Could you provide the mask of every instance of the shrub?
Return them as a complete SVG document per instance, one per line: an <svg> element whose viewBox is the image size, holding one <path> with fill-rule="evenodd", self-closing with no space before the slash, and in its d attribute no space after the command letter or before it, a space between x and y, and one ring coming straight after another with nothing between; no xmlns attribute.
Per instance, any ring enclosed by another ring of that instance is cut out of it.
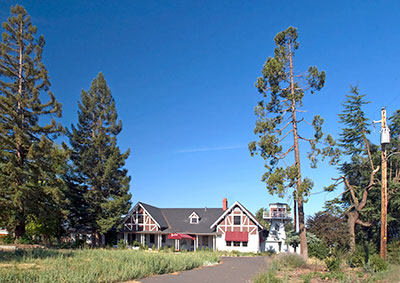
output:
<svg viewBox="0 0 400 283"><path fill-rule="evenodd" d="M325 263L329 271L338 271L340 268L341 262L341 258L339 257L331 256L325 259Z"/></svg>
<svg viewBox="0 0 400 283"><path fill-rule="evenodd" d="M169 252L169 248L166 244L163 249L164 252Z"/></svg>
<svg viewBox="0 0 400 283"><path fill-rule="evenodd" d="M388 251L388 260L390 263L400 265L400 240L396 240L398 241L393 241L389 243L387 247Z"/></svg>
<svg viewBox="0 0 400 283"><path fill-rule="evenodd" d="M135 240L132 245L135 247L140 247L141 244L137 241Z"/></svg>
<svg viewBox="0 0 400 283"><path fill-rule="evenodd" d="M285 254L283 253L278 256L278 262L283 266L297 268L304 266L306 262L305 262L304 258L300 255L292 253L289 253Z"/></svg>
<svg viewBox="0 0 400 283"><path fill-rule="evenodd" d="M117 248L120 249L125 249L126 247L126 246L123 239L120 239L118 243L117 244Z"/></svg>
<svg viewBox="0 0 400 283"><path fill-rule="evenodd" d="M369 259L368 266L371 271L375 272L379 272L387 270L388 266L385 260L381 258L378 254L373 254Z"/></svg>
<svg viewBox="0 0 400 283"><path fill-rule="evenodd" d="M3 237L2 238L2 242L5 244L12 244L14 243L14 239L11 235L7 235Z"/></svg>
<svg viewBox="0 0 400 283"><path fill-rule="evenodd" d="M29 236L25 235L24 235L16 241L18 242L16 243L21 244L34 244L34 242Z"/></svg>
<svg viewBox="0 0 400 283"><path fill-rule="evenodd" d="M153 250L151 251L155 251L155 249L156 249L154 244L153 244L151 249Z"/></svg>
<svg viewBox="0 0 400 283"><path fill-rule="evenodd" d="M324 242L320 241L321 242L314 243L310 243L308 248L309 256L314 257L315 257L322 260L323 259L327 257L329 253L329 250L327 246Z"/></svg>
<svg viewBox="0 0 400 283"><path fill-rule="evenodd" d="M357 244L355 251L351 254L348 256L347 260L350 267L363 267L367 261L368 260L367 255L365 252L365 250L362 246L358 245Z"/></svg>

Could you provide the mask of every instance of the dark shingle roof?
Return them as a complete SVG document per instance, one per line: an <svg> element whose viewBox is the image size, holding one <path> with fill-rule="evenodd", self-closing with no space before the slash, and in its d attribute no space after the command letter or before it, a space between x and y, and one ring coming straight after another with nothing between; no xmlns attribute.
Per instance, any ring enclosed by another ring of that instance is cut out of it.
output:
<svg viewBox="0 0 400 283"><path fill-rule="evenodd" d="M159 208L140 202L138 203L143 206L150 214L155 220L162 228L167 228L168 226L167 222L164 216Z"/></svg>
<svg viewBox="0 0 400 283"><path fill-rule="evenodd" d="M166 232L193 233L214 233L213 229L210 229L211 224L217 220L221 216L223 212L222 208L161 208L160 210L167 220L169 225L168 229L162 232ZM197 224L190 224L189 216L194 212L201 218Z"/></svg>

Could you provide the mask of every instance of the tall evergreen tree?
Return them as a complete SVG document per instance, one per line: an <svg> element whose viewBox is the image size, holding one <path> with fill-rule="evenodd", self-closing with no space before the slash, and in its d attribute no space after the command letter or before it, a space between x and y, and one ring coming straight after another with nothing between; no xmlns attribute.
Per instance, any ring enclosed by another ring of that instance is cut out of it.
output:
<svg viewBox="0 0 400 283"><path fill-rule="evenodd" d="M52 140L64 130L51 116L56 115L61 118L61 104L57 102L55 97L50 90L50 84L47 71L42 61L42 52L45 45L45 41L43 36L36 37L37 28L31 22L31 18L22 6L16 5L11 8L11 15L2 26L4 30L0 46L0 173L0 226L4 226L11 231L15 232L16 237L20 237L24 233L27 217L31 215L38 219L53 213L59 207L57 203L62 199L61 181L58 177L59 171L51 160L58 154ZM46 102L41 102L46 96L50 99ZM44 124L44 120L50 123Z"/></svg>
<svg viewBox="0 0 400 283"><path fill-rule="evenodd" d="M309 68L306 74L295 74L294 63L294 55L299 46L297 40L298 34L296 28L290 27L288 29L277 34L274 39L276 45L274 56L268 58L262 71L262 76L257 79L256 85L263 98L254 109L258 118L254 132L259 138L258 142L254 141L249 144L251 154L259 154L265 161L266 173L262 176L262 181L266 182L267 188L271 194L276 194L283 196L289 188L293 189L294 208L296 224L296 211L298 212L298 217L301 247L301 253L304 257L308 257L304 213L304 203L314 183L308 178L302 179L301 170L299 141L302 140L309 144L311 149L308 155L313 167L316 165L318 153L324 153L316 147L323 135L321 128L324 119L318 115L314 117L312 124L315 130L314 138L309 139L300 134L299 125L304 122L304 118L299 119L304 96L307 90L313 93L320 90L324 86L325 80L325 71L320 72L315 66ZM293 152L294 164L287 166L282 160ZM291 135L293 140L287 148L287 138ZM327 143L333 143L332 137L328 136ZM332 153L327 150L326 154ZM296 210L296 201L298 206Z"/></svg>
<svg viewBox="0 0 400 283"><path fill-rule="evenodd" d="M79 180L79 185L87 187L84 196L88 205L87 217L88 223L95 231L95 235L104 234L112 228L121 226L121 216L129 211L131 194L128 192L130 179L127 170L123 168L130 152L121 153L117 143L117 135L122 131L122 122L118 120L114 99L101 72L93 81L89 92L82 91L78 114L79 121L76 126L72 125L69 135L72 148L71 158Z"/></svg>
<svg viewBox="0 0 400 283"><path fill-rule="evenodd" d="M345 186L345 191L341 195L346 214L350 238L350 249L354 252L356 243L356 224L367 227L371 227L371 217L366 218L362 215L367 212L368 197L374 190L377 180L377 174L379 171L379 165L380 160L378 156L378 148L372 144L368 139L370 123L363 110L363 106L369 103L364 99L366 95L360 95L357 87L352 86L349 95L346 95L347 99L343 104L343 110L339 117L340 121L344 126L341 131L338 145L343 155L350 156L350 161L345 161L340 164L340 171L344 174L336 179L336 183L326 189L329 191L333 189L342 182Z"/></svg>

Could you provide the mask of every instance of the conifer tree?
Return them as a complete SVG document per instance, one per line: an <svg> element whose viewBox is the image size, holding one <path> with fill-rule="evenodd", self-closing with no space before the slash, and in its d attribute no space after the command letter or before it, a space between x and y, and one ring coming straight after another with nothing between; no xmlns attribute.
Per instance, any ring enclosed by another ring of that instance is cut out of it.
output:
<svg viewBox="0 0 400 283"><path fill-rule="evenodd" d="M311 150L308 155L313 167L316 166L317 156L321 153L328 155L332 153L328 148L324 151L316 147L323 136L321 129L324 119L318 115L314 117L312 124L315 130L315 136L310 139L301 134L299 126L304 122L304 118L298 119L304 95L308 91L312 93L321 89L325 82L325 71L320 72L315 66L309 68L307 73L299 74L295 72L294 63L294 55L299 46L297 40L298 34L296 28L291 27L277 34L274 39L276 45L274 56L267 59L262 71L262 76L257 79L256 86L263 97L254 110L258 118L254 132L260 140L249 143L250 154L259 154L265 161L266 173L261 177L271 194L277 194L282 197L289 188L293 189L294 209L294 217L296 222L296 211L298 212L298 218L300 235L301 253L304 257L308 257L303 205L314 183L308 178L302 179L301 170L299 141L303 140L310 145ZM282 160L293 152L294 164L287 166ZM293 139L289 146L285 147L288 143L287 138L291 135ZM333 139L328 135L326 142L333 144ZM296 210L296 201L298 206Z"/></svg>
<svg viewBox="0 0 400 283"><path fill-rule="evenodd" d="M349 156L351 159L340 164L340 171L344 174L338 178L332 178L337 182L325 189L330 192L339 184L343 183L346 189L342 195L342 203L345 207L345 211L350 239L350 250L354 252L356 243L356 232L355 228L357 224L367 227L371 227L371 217L367 218L362 217L366 210L369 196L375 187L377 180L376 176L379 171L379 161L378 148L372 144L368 139L371 124L365 114L363 107L370 102L365 101L365 95L359 94L358 87L351 86L350 94L346 96L346 100L343 104L343 111L339 115L340 123L344 124L340 136L338 145L341 151L341 154Z"/></svg>
<svg viewBox="0 0 400 283"><path fill-rule="evenodd" d="M102 73L100 74L94 79L88 92L82 90L78 114L78 122L76 126L72 125L69 135L72 148L71 159L75 168L79 185L86 187L84 196L88 206L87 213L87 224L94 229L97 241L100 235L105 233L114 227L118 228L121 224L121 216L129 212L131 195L128 191L130 179L124 166L130 152L121 153L117 143L117 135L122 131L122 122L118 119L114 99Z"/></svg>
<svg viewBox="0 0 400 283"><path fill-rule="evenodd" d="M60 134L63 130L62 126L56 122L52 116L56 115L61 118L61 105L50 90L50 84L47 71L42 61L42 52L45 45L45 41L43 36L36 37L37 28L31 22L31 18L22 6L16 5L11 8L11 15L2 26L4 30L0 44L0 206L0 226L5 226L10 231L14 231L17 238L24 234L27 217L31 216L39 219L52 213L59 208L58 203L62 198L62 181L58 178L60 171L51 160L60 155L52 140ZM46 125L44 121L50 121ZM42 98L48 100L43 102Z"/></svg>

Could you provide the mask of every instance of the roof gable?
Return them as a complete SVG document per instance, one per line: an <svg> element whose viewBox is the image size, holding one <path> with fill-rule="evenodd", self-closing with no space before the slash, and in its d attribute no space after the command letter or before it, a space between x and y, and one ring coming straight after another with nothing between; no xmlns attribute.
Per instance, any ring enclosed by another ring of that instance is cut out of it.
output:
<svg viewBox="0 0 400 283"><path fill-rule="evenodd" d="M212 229L223 219L230 213L231 213L236 206L239 206L248 217L258 226L262 229L266 229L265 228L262 224L261 225L254 215L241 204L237 201L232 205L232 206L223 213L210 227Z"/></svg>

